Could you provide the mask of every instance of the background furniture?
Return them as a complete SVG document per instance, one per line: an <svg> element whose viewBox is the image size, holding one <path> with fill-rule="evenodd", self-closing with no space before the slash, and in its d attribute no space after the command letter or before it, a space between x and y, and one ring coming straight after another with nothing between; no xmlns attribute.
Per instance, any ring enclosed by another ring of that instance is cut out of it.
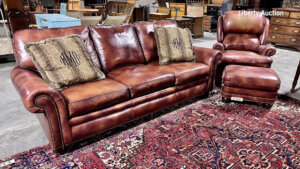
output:
<svg viewBox="0 0 300 169"><path fill-rule="evenodd" d="M176 18L168 18L165 20L169 20L176 21L178 26L179 27L185 29L183 28L188 28L192 33L193 27L193 19L189 18L185 18L182 17L178 18L174 19Z"/></svg>
<svg viewBox="0 0 300 169"><path fill-rule="evenodd" d="M194 39L195 38L203 37L204 36L203 23L203 17L199 17L186 15L181 16L184 18L188 18L192 19L192 24L191 31L193 35ZM187 27L189 27L188 25Z"/></svg>
<svg viewBox="0 0 300 169"><path fill-rule="evenodd" d="M134 8L136 1L134 0L123 1L121 0L111 0L113 1L109 1L107 7L108 5L108 10L107 14L111 16L115 16L126 15L127 17L125 23L129 23L130 19L131 19Z"/></svg>
<svg viewBox="0 0 300 169"><path fill-rule="evenodd" d="M272 16L271 19L271 24L269 32L268 41L277 44L290 45L288 46L300 47L300 9L292 9L278 8L273 9L279 11L285 12L283 16Z"/></svg>
<svg viewBox="0 0 300 169"><path fill-rule="evenodd" d="M36 18L37 26L39 28L59 28L75 26L80 26L81 24L81 23L80 19L78 19L74 18L59 14L35 14Z"/></svg>
<svg viewBox="0 0 300 169"><path fill-rule="evenodd" d="M269 19L262 15L256 16L251 15L247 16L239 15L239 11L227 11L224 16L220 16L218 21L217 34L217 42L212 48L217 49L223 52L221 61L218 64L216 79L216 82L218 85L221 80L222 74L225 66L232 64L239 65L244 65L260 67L265 67L269 68L274 60L270 57L276 53L276 49L274 47L266 45L268 35L269 27Z"/></svg>
<svg viewBox="0 0 300 169"><path fill-rule="evenodd" d="M102 21L102 16L80 16L80 18L79 18L81 21L81 25L88 26L95 26L101 23Z"/></svg>
<svg viewBox="0 0 300 169"><path fill-rule="evenodd" d="M261 103L273 104L278 94L277 92L280 87L280 78L274 70L268 68L247 66L234 65L226 66L224 73L222 89L222 96L225 100L244 101L251 101Z"/></svg>
<svg viewBox="0 0 300 169"><path fill-rule="evenodd" d="M10 38L9 31L6 25L7 23L7 21L4 16L2 9L2 0L0 0L0 17L1 15L0 23L2 23L6 33L7 38Z"/></svg>
<svg viewBox="0 0 300 169"><path fill-rule="evenodd" d="M211 32L212 32L211 26L212 20L212 16L206 15L205 15L203 19L204 20L204 24L203 27L204 31Z"/></svg>
<svg viewBox="0 0 300 169"><path fill-rule="evenodd" d="M295 88L297 84L299 78L300 72L300 61L299 61L296 73L295 72L295 76L293 82L292 87L290 91L292 93L296 92L295 91Z"/></svg>
<svg viewBox="0 0 300 169"><path fill-rule="evenodd" d="M155 13L150 13L149 16L149 20L154 21L159 20L163 20L167 18L170 18L171 16L171 12L170 8L157 8L157 12Z"/></svg>

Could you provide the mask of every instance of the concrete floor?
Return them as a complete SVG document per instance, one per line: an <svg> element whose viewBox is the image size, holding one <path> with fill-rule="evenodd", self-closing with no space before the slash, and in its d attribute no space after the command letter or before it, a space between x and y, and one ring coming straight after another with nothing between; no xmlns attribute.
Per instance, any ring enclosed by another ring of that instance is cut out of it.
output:
<svg viewBox="0 0 300 169"><path fill-rule="evenodd" d="M10 73L12 69L17 64L11 59L0 59L0 77L1 81L0 86L0 110L1 108L0 117L0 159L29 149L34 147L43 145L48 143L45 135L39 123L34 114L29 113L24 107L21 100L13 86L10 79ZM299 53L290 49L278 48L277 54L272 57L274 60L272 67L279 75L282 83L279 92L282 94L288 94L291 87L294 76L300 57ZM204 38L193 40L193 45L211 48L216 41L216 35L211 33L205 33ZM300 90L298 90L296 94L300 97ZM0 50L4 50L1 47Z"/></svg>

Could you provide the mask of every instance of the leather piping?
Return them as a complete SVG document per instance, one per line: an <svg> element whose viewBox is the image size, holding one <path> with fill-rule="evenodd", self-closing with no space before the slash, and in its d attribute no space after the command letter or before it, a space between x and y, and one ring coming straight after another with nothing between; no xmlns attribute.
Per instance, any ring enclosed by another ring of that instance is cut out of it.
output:
<svg viewBox="0 0 300 169"><path fill-rule="evenodd" d="M60 118L57 107L56 102L55 104L51 97L48 97L50 96L43 94L45 95L41 95L36 98L34 103L35 103L36 106L40 108L43 108L47 115L48 121L48 122L50 125L51 134L52 140L54 147L56 147L55 144L53 133L53 127L51 121L51 119L47 110L45 107L46 106L41 106L37 104L37 100L42 97L46 97L51 101L54 106L58 120L58 124L60 132L60 134L62 142L62 146L63 150L65 148L64 141L62 134L62 130Z"/></svg>

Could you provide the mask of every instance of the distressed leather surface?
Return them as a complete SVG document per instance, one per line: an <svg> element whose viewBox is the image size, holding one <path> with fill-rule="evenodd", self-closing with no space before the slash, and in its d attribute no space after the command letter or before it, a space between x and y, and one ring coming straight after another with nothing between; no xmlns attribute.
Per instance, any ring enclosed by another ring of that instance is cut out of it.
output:
<svg viewBox="0 0 300 169"><path fill-rule="evenodd" d="M121 26L99 26L101 27L91 26L90 29L92 38L95 45L96 50L100 58L101 63L105 72L107 73L115 69L126 66L130 65L139 64L145 64L145 59L137 37L134 29L132 25L123 25Z"/></svg>
<svg viewBox="0 0 300 169"><path fill-rule="evenodd" d="M209 73L208 90L210 90L214 88L214 82L216 74L217 65L220 61L222 58L222 52L218 51L218 50L199 47L194 46L194 53L196 60L196 62L201 63L202 63L209 66L210 70L209 69Z"/></svg>
<svg viewBox="0 0 300 169"><path fill-rule="evenodd" d="M193 66L184 63L180 66L176 65L172 72L165 68L161 69L153 65L144 65L145 59L134 32L132 26L125 25L118 27L102 27L100 28L92 27L90 32L96 39L93 43L97 45L96 53L101 55L100 56L104 70L109 71L108 76L109 79L81 84L59 92L46 83L36 72L26 69L17 66L12 72L11 78L23 101L25 107L31 112L35 113L41 122L48 138L51 146L54 150L62 148L82 139L130 121L158 110L172 105L184 100L207 93L211 88L217 62L221 59L221 52L217 50L209 49L198 47L194 47L194 52L197 63L192 63ZM36 34L39 30L26 30L24 34L17 34L14 41L14 45L17 61L25 67L31 69L35 69L32 64L31 60L22 51L22 45L28 41L39 41L43 39L62 36L76 32L75 28L57 29L46 29L41 33ZM124 42L115 44L117 38L123 37ZM161 25L170 23L162 21ZM175 73L178 79L176 86ZM82 27L85 31L86 31L86 27ZM31 36L27 33L34 34Z"/></svg>
<svg viewBox="0 0 300 169"><path fill-rule="evenodd" d="M273 59L272 58L260 55L257 54L257 53L249 51L240 51L232 50L228 50L224 52L222 56L222 63L233 64L245 65L263 67L269 67L273 61Z"/></svg>
<svg viewBox="0 0 300 169"><path fill-rule="evenodd" d="M275 98L271 98L259 97L247 95L236 94L224 92L222 90L222 97L228 98L235 97L243 98L243 101L249 101L261 103L273 104L276 99L276 96Z"/></svg>
<svg viewBox="0 0 300 169"><path fill-rule="evenodd" d="M157 49L156 41L154 31L154 27L177 27L177 23L175 21L167 20L166 21L146 22L136 22L133 24L137 33L141 46L143 50L144 55L146 59L146 62L155 61L153 60L158 60L158 56Z"/></svg>
<svg viewBox="0 0 300 169"><path fill-rule="evenodd" d="M155 67L155 69L162 70L166 70L173 73L175 77L175 85L179 85L186 84L186 83L194 81L199 80L204 77L208 76L209 72L209 67L206 65L202 63L188 62L174 63L167 65L160 65L158 61L153 61L155 62L149 62L151 63L147 64Z"/></svg>
<svg viewBox="0 0 300 169"><path fill-rule="evenodd" d="M225 51L225 47L224 44L223 44L219 42L218 42L213 45L213 49L220 50L218 51L224 52Z"/></svg>
<svg viewBox="0 0 300 169"><path fill-rule="evenodd" d="M70 87L66 89L61 92L65 98L67 103L69 112L69 116L72 117L87 113L93 110L97 110L125 101L129 99L129 95L128 88L122 84L108 78L106 79L91 82Z"/></svg>
<svg viewBox="0 0 300 169"><path fill-rule="evenodd" d="M223 79L223 85L229 87L230 87L259 90L266 91L277 92L277 91L280 87L280 79L275 71L271 69L267 68L258 67L244 66L234 65L230 65L225 68L225 71Z"/></svg>
<svg viewBox="0 0 300 169"><path fill-rule="evenodd" d="M268 45L260 45L258 49L258 53L259 55L268 56L272 56L276 54L276 48L272 46Z"/></svg>
<svg viewBox="0 0 300 169"><path fill-rule="evenodd" d="M47 124L49 130L45 128L46 135L50 136L49 142L52 148L59 148L64 147L64 145L72 142L72 138L68 120L68 116L65 102L63 96L55 89L38 76L35 72L18 67L15 67L11 73L11 78L14 85L22 99L24 105L27 110L33 113L40 114L44 114L44 117L41 122L43 124Z"/></svg>
<svg viewBox="0 0 300 169"><path fill-rule="evenodd" d="M219 16L218 20L217 29L217 41L219 42L223 42L224 38L223 25L223 16Z"/></svg>
<svg viewBox="0 0 300 169"><path fill-rule="evenodd" d="M108 73L108 77L114 80L123 84L129 88L130 94L132 98L133 98L150 93L156 91L172 86L175 84L175 78L173 73L167 70L156 69L155 67L148 65L134 65L115 70Z"/></svg>
<svg viewBox="0 0 300 169"><path fill-rule="evenodd" d="M148 102L152 100L158 99L177 92L199 85L206 84L207 82L208 77L205 77L200 80L191 82L190 83L178 86L171 87L155 92L129 100L107 108L93 112L79 116L74 117L70 119L70 125L73 126L79 125L86 122L91 121L95 119L104 117L112 114L119 111L142 104L146 104ZM145 115L149 113L144 111Z"/></svg>
<svg viewBox="0 0 300 169"><path fill-rule="evenodd" d="M266 20L265 15L264 17L261 13L259 16L251 15L246 16L239 13L239 11L227 11L223 17L223 30L225 34L232 33L239 33L256 34L260 34L263 32Z"/></svg>
<svg viewBox="0 0 300 169"><path fill-rule="evenodd" d="M205 84L195 86L160 98L151 100L146 103L135 106L131 108L128 108L106 116L101 118L98 118L94 120L80 124L81 125L72 126L72 135L74 140L79 140L88 137L92 135L121 125L125 123L146 115L152 112L156 111L185 100L189 98L195 97L205 93L208 84L204 83Z"/></svg>
<svg viewBox="0 0 300 169"><path fill-rule="evenodd" d="M36 67L35 67L29 54L25 51L24 46L26 43L33 42L37 42L50 38L54 38L72 35L72 34L76 34L81 35L87 47L88 52L90 55L95 66L101 69L98 57L95 51L94 46L92 42L89 37L89 31L88 27L84 26L80 26L76 27L64 28L42 29L28 29L19 31L14 34L13 41L13 47L16 60L20 67L25 68L26 68L37 71Z"/></svg>
<svg viewBox="0 0 300 169"><path fill-rule="evenodd" d="M251 89L239 88L232 87L222 86L222 91L228 93L239 95L251 96L256 97L266 98L273 99L277 97L278 93L275 91L276 92L268 91L255 90Z"/></svg>
<svg viewBox="0 0 300 169"><path fill-rule="evenodd" d="M253 51L257 51L260 44L260 42L257 35L253 34L243 34L231 33L227 33L223 41L224 46L226 50L240 50Z"/></svg>

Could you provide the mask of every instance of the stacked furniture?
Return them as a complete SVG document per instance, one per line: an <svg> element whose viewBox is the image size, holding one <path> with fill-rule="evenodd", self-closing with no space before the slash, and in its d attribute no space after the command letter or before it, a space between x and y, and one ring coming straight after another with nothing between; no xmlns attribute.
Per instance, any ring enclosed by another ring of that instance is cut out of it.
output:
<svg viewBox="0 0 300 169"><path fill-rule="evenodd" d="M279 12L283 12L283 16L272 16L271 19L271 24L269 32L268 40L269 42L298 47L299 49L300 45L300 9L280 8L276 8L272 10L275 10Z"/></svg>
<svg viewBox="0 0 300 169"><path fill-rule="evenodd" d="M170 17L170 8L158 8L156 13L150 13L149 16L149 20L154 21L164 20L165 19Z"/></svg>
<svg viewBox="0 0 300 169"><path fill-rule="evenodd" d="M190 3L192 4L187 4L187 15L183 15L182 17L184 18L188 18L192 19L192 27L191 31L193 35L194 39L195 38L203 37L204 33L203 26L203 5L198 3Z"/></svg>
<svg viewBox="0 0 300 169"><path fill-rule="evenodd" d="M217 37L218 43L215 44L213 48L222 51L222 59L219 61L217 69L216 82L221 82L221 80L224 68L226 67L225 74L223 80L222 95L225 97L233 97L237 96L244 99L244 100L259 101L266 103L272 103L275 99L277 95L277 90L279 89L280 81L276 73L269 69L273 60L269 57L276 53L276 49L274 47L266 45L269 28L269 20L261 14L257 16L247 16L239 15L239 11L227 11L224 16L219 16L217 31ZM240 65L238 66L232 66L228 67L228 65ZM253 67L246 67L251 66Z"/></svg>
<svg viewBox="0 0 300 169"><path fill-rule="evenodd" d="M15 32L13 43L15 56L18 64L12 71L11 76L12 82L19 93L27 110L37 115L48 138L51 146L55 150L62 150L71 144L96 134L110 129L164 108L193 97L208 94L214 82L216 64L221 57L221 51L198 47L194 47L194 54L197 62L185 62L163 65L159 64L154 28L156 26L177 27L176 22L168 21L158 21L156 22L141 22L119 26L93 26L89 27L83 26L65 28L25 30ZM87 50L94 65L106 74L106 79L93 81L69 87L59 91L48 84L40 75L30 56L24 49L24 45L31 42L38 42L44 39L68 36L75 34L80 35L86 44Z"/></svg>

